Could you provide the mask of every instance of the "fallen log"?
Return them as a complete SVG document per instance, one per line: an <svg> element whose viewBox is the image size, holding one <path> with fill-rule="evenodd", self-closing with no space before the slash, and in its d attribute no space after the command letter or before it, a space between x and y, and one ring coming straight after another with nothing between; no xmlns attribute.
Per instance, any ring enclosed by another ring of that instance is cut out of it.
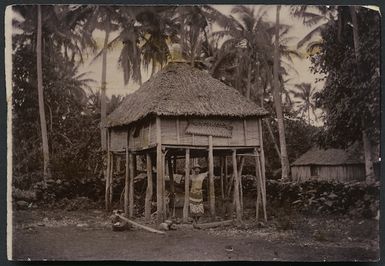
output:
<svg viewBox="0 0 385 266"><path fill-rule="evenodd" d="M127 222L137 227L141 228L150 232L161 234L165 234L165 232L157 230L147 226L142 225L127 218L119 214L116 214L118 217Z"/></svg>
<svg viewBox="0 0 385 266"><path fill-rule="evenodd" d="M212 222L208 223L196 224L193 226L196 228L202 229L213 228L218 227L224 225L230 225L234 224L234 221L232 220L225 220L227 221Z"/></svg>

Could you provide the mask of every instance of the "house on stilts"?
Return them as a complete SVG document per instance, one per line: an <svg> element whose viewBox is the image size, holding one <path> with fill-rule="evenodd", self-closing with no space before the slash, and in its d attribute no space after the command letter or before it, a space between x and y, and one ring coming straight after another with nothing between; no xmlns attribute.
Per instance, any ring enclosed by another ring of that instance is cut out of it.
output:
<svg viewBox="0 0 385 266"><path fill-rule="evenodd" d="M215 217L214 157L218 156L223 164L221 177L230 180L234 197L236 216L238 220L242 220L242 212L240 200L241 166L244 156L251 156L255 157L257 191L255 198L257 202L256 216L261 209L266 220L266 203L265 172L261 120L268 112L232 88L212 77L206 72L182 62L171 62L147 81L136 91L126 97L120 106L115 109L107 118L106 124L107 130L107 172L105 196L107 209L111 209L113 159L117 156L124 156L126 162L124 196L124 207L125 215L132 217L134 213L134 178L136 170L136 159L139 155L144 157L147 165L147 177L152 177L153 169L156 174L156 183L151 178L147 178L147 187L145 203L145 216L148 220L151 213L151 202L156 200L156 208L158 223L167 220L165 170L169 166L170 183L167 189L173 195L173 169L168 162L182 159L185 160L185 189L183 213L183 220L187 220L189 213L189 180L191 161L195 158L208 158L208 198L211 217ZM232 158L232 172L225 176L228 171L227 160L223 160L226 156Z"/></svg>

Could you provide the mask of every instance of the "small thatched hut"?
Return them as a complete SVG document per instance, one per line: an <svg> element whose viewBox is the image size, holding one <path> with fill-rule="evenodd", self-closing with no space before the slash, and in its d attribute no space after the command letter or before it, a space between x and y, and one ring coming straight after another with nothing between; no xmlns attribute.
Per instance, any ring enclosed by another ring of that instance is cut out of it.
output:
<svg viewBox="0 0 385 266"><path fill-rule="evenodd" d="M171 184L169 190L173 196L173 176L175 160L181 158L185 159L185 194L183 218L187 220L188 212L190 158L207 157L209 174L209 202L211 216L215 217L215 199L213 165L214 156L232 156L233 167L234 193L238 196L240 179L236 156L247 155L255 156L261 184L259 188L258 200L265 204L264 165L263 144L261 130L261 119L267 112L243 96L236 90L213 78L207 73L184 63L173 62L169 64L146 82L135 92L127 96L121 105L107 117L108 139L108 173L111 173L111 160L114 154L122 153L126 155L125 211L128 216L133 216L133 178L135 174L135 156L146 156L148 177L152 175L153 165L156 170L156 195L158 220L162 222L166 217L167 213L165 201L165 169L168 165ZM150 213L152 193L152 179L147 177L148 183L145 206L145 217L149 217ZM106 183L106 208L111 195L111 174L109 174ZM241 218L239 202L236 200L237 217Z"/></svg>
<svg viewBox="0 0 385 266"><path fill-rule="evenodd" d="M363 155L355 151L338 149L327 149L325 150L317 148L312 148L297 159L291 166L291 171L293 180L304 181L312 179L345 182L354 180L359 181L365 181L365 165Z"/></svg>

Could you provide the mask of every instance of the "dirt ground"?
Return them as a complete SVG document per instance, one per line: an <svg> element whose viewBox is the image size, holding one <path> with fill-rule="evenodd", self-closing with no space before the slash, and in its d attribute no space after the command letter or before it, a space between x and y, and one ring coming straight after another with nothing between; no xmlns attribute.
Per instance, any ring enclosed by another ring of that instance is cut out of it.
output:
<svg viewBox="0 0 385 266"><path fill-rule="evenodd" d="M376 261L379 257L378 234L378 220L361 219L353 220L346 217L306 217L298 215L282 218L271 218L266 225L258 226L252 221L246 221L244 227L238 228L233 226L211 229L194 229L192 225L180 224L175 231L167 231L165 235L155 234L135 228L129 231L115 232L111 230L111 223L107 214L100 210L78 211L56 211L30 210L14 212L13 229L13 260L101 260L188 261L225 261L229 260L246 261Z"/></svg>

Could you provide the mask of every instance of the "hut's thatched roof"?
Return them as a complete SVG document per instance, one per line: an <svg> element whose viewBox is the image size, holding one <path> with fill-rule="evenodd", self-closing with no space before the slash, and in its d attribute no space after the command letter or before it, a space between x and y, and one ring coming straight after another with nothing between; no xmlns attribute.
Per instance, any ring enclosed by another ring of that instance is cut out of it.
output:
<svg viewBox="0 0 385 266"><path fill-rule="evenodd" d="M332 149L321 149L314 147L305 153L296 160L292 165L293 166L318 165L343 165L356 164L360 164L364 163L363 156L362 152L361 152L356 149L349 149L347 150L330 148Z"/></svg>
<svg viewBox="0 0 385 266"><path fill-rule="evenodd" d="M146 82L136 91L125 98L122 104L111 113L107 118L107 127L127 125L131 123L139 120L149 115L170 116L206 116L239 117L262 116L267 115L267 111L259 107L252 101L247 99L236 90L228 86L204 72L185 63L171 63L164 68Z"/></svg>

